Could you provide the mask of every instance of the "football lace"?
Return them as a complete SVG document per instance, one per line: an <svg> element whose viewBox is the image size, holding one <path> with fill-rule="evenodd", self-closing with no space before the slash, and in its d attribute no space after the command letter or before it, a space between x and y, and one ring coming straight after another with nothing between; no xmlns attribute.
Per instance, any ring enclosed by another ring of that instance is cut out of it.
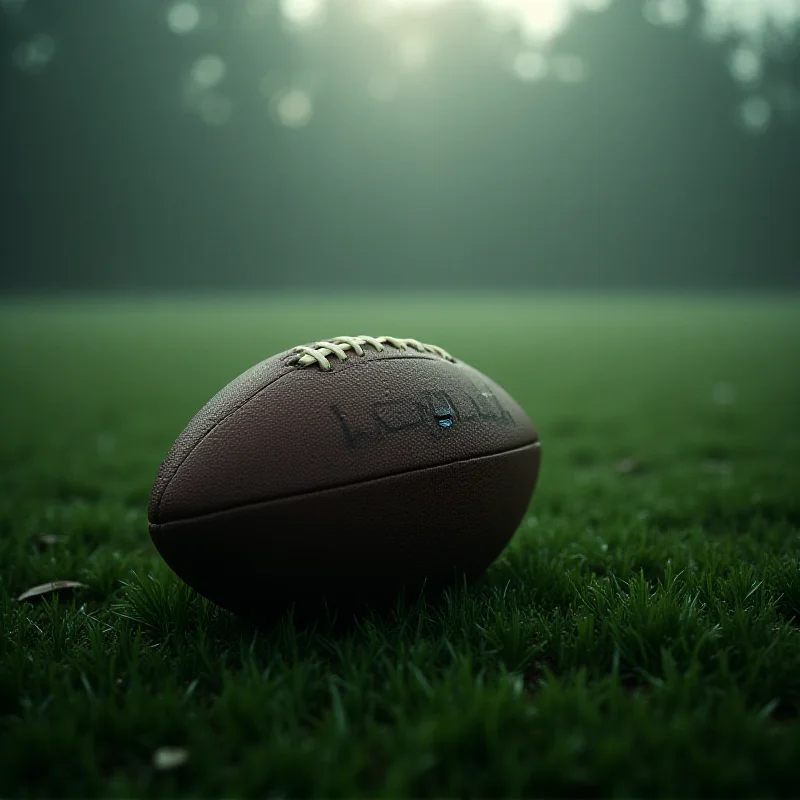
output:
<svg viewBox="0 0 800 800"><path fill-rule="evenodd" d="M346 360L349 350L360 356L364 354L363 346L367 344L379 352L383 351L385 343L401 351L413 349L421 353L433 354L451 362L457 361L443 349L434 345L422 343L415 339L384 336L373 337L367 336L337 336L328 341L319 341L310 346L300 346L293 348L293 352L299 354L295 364L299 366L307 366L317 363L322 370L331 370L331 364L328 357L334 356L340 360Z"/></svg>

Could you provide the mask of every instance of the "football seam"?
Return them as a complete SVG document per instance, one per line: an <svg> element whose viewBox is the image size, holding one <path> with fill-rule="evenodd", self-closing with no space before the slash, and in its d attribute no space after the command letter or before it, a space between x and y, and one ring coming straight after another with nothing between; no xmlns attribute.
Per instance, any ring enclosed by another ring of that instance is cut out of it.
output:
<svg viewBox="0 0 800 800"><path fill-rule="evenodd" d="M254 392L238 405L218 420L195 441L178 464L174 468L171 474L159 491L154 510L154 521L157 525L161 513L161 507L165 493L181 468L200 444L220 425L242 409L263 392L287 376L297 374L298 370L293 367L287 367L285 371ZM405 360L414 359L430 360L433 356L427 353L408 354L406 350L378 356L382 359L401 359ZM348 361L348 368L368 366L377 358L363 361ZM324 371L320 370L318 374L329 376L333 371ZM293 351L281 354L277 358L284 359Z"/></svg>
<svg viewBox="0 0 800 800"><path fill-rule="evenodd" d="M403 353L411 349L419 353L425 353L437 356L452 363L458 361L442 348L431 344L423 343L416 339L385 336L371 337L363 335L360 336L339 336L326 340L321 340L310 345L302 345L294 348L293 352L299 354L293 364L302 368L316 365L324 371L331 370L331 356L336 356L339 361L347 360L351 349L356 356L363 356L364 352L362 345L368 345L378 352L384 352L384 343Z"/></svg>
<svg viewBox="0 0 800 800"><path fill-rule="evenodd" d="M514 447L481 454L467 458L459 458L449 461L389 473L379 476L337 485L321 487L310 491L303 491L216 509L195 515L182 517L164 522L150 522L149 526L151 531L175 524L196 521L219 514L265 505L275 502L315 495L320 493L339 490L371 483L396 477L450 466L462 463L468 463L501 455L510 454L531 448L541 448L541 440L537 438L529 442Z"/></svg>

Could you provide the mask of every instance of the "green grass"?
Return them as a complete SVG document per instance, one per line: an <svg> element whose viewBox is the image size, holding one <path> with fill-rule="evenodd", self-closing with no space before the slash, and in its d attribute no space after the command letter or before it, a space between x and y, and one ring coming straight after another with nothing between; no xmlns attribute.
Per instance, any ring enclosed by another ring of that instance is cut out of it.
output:
<svg viewBox="0 0 800 800"><path fill-rule="evenodd" d="M800 303L793 300L632 299L346 300L320 297L264 301L8 304L0 309L3 432L0 447L0 796L384 796L796 796L800 735ZM249 365L293 344L331 335L362 332L413 336L441 345L501 382L529 413L543 437L544 461L540 485L517 537L480 584L456 588L440 601L408 603L343 628L326 619L310 629L285 618L273 629L258 630L190 593L161 562L146 533L146 502L158 464L180 429L209 396ZM15 601L21 591L56 578L82 581L89 588L28 604ZM157 769L152 754L166 745L187 750L186 764Z"/></svg>

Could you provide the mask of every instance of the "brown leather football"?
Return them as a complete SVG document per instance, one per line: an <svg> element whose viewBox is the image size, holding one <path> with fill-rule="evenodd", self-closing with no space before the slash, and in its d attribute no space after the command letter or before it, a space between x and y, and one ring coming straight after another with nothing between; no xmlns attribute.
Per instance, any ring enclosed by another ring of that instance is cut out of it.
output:
<svg viewBox="0 0 800 800"><path fill-rule="evenodd" d="M392 337L344 336L289 350L257 364L223 389L196 415L171 448L155 479L148 512L152 540L168 564L184 581L215 603L240 613L265 613L268 605L320 598L328 601L369 599L407 587L447 584L456 574L474 578L485 570L508 543L525 512L536 483L540 461L539 439L526 414L500 386L438 347Z"/></svg>

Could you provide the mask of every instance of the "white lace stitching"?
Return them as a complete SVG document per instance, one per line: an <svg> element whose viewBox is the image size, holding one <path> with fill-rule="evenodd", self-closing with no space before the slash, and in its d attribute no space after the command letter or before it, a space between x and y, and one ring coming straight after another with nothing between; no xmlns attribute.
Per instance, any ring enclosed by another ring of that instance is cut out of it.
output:
<svg viewBox="0 0 800 800"><path fill-rule="evenodd" d="M384 343L402 351L412 349L422 353L427 353L435 355L448 361L455 362L454 358L443 349L434 345L422 343L415 339L405 338L404 339L386 336L372 337L363 335L354 337L346 336L333 337L330 341L320 341L311 346L301 346L293 348L293 352L299 354L296 364L300 366L308 366L317 363L322 370L329 370L331 366L329 359L332 355L341 360L346 360L348 351L353 351L358 357L364 354L363 346L367 344L379 352L384 350Z"/></svg>

